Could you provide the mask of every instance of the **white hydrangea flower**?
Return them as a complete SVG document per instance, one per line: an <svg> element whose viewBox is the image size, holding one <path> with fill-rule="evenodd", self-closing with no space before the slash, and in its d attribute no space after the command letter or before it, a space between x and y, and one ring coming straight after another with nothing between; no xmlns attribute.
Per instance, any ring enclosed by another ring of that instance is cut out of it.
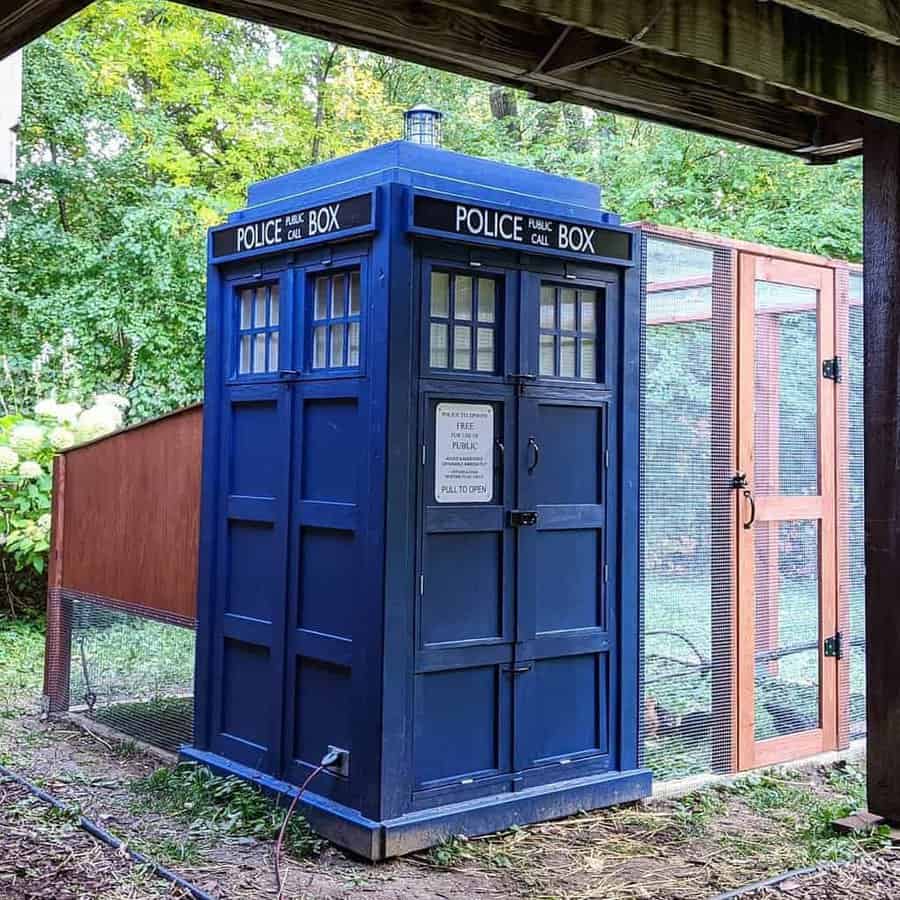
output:
<svg viewBox="0 0 900 900"><path fill-rule="evenodd" d="M123 422L122 412L117 407L109 405L96 405L80 413L76 430L77 437L82 440L89 440L113 431L121 427Z"/></svg>
<svg viewBox="0 0 900 900"><path fill-rule="evenodd" d="M112 406L118 409L126 409L130 404L128 399L121 395L113 393L103 393L95 396L94 400L95 406Z"/></svg>
<svg viewBox="0 0 900 900"><path fill-rule="evenodd" d="M40 477L43 473L43 469L38 462L31 460L26 460L19 465L18 472L21 477L27 479L35 479Z"/></svg>
<svg viewBox="0 0 900 900"><path fill-rule="evenodd" d="M46 398L39 401L35 404L34 411L36 415L52 418L56 418L58 405L54 399L50 398Z"/></svg>
<svg viewBox="0 0 900 900"><path fill-rule="evenodd" d="M9 474L16 470L19 464L19 458L17 453L9 447L5 446L0 446L0 475Z"/></svg>
<svg viewBox="0 0 900 900"><path fill-rule="evenodd" d="M40 450L44 442L44 429L35 423L29 422L23 422L13 427L9 441L11 448L22 456L31 456Z"/></svg>
<svg viewBox="0 0 900 900"><path fill-rule="evenodd" d="M42 514L36 521L37 528L44 532L49 532L51 525L51 514Z"/></svg>
<svg viewBox="0 0 900 900"><path fill-rule="evenodd" d="M57 404L55 409L54 416L60 423L67 424L75 424L79 416L82 411L82 407L75 401L66 403Z"/></svg>
<svg viewBox="0 0 900 900"><path fill-rule="evenodd" d="M62 426L57 426L51 430L48 436L49 443L54 450L60 451L72 446L76 441L75 433L71 430Z"/></svg>

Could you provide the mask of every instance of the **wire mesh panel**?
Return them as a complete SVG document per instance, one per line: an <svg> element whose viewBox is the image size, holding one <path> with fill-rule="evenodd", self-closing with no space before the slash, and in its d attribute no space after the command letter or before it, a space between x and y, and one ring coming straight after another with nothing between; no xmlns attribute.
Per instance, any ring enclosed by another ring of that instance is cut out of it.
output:
<svg viewBox="0 0 900 900"><path fill-rule="evenodd" d="M181 622L158 621L123 608L114 607L100 599L62 591L50 601L59 603L62 623L61 634L68 637L68 708L131 737L171 751L192 740L193 722L194 630ZM57 673L56 682L65 681L65 673Z"/></svg>
<svg viewBox="0 0 900 900"><path fill-rule="evenodd" d="M731 502L728 485L732 428L731 253L725 250L645 236L646 307L642 409L641 504L643 715L641 742L642 760L660 780L730 767L732 587Z"/></svg>
<svg viewBox="0 0 900 900"><path fill-rule="evenodd" d="M755 584L756 623L755 684L755 740L763 740L805 732L820 727L819 598L819 520L757 522L754 542L757 576Z"/></svg>
<svg viewBox="0 0 900 900"><path fill-rule="evenodd" d="M863 308L862 304L863 276L858 271L849 274L849 301L845 323L847 362L845 367L846 415L846 459L845 488L842 506L841 525L845 540L843 546L841 581L847 595L841 599L847 608L848 635L845 640L845 651L849 673L849 705L850 737L864 735L866 726L865 621L865 559L864 502L863 357Z"/></svg>

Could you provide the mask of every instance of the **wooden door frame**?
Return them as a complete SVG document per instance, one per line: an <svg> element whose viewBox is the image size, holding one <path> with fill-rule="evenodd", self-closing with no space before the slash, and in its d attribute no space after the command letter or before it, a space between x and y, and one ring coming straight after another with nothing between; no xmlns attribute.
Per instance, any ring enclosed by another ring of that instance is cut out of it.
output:
<svg viewBox="0 0 900 900"><path fill-rule="evenodd" d="M836 418L836 382L821 378L821 364L836 354L837 338L835 329L837 305L836 274L833 266L817 266L744 251L738 254L737 350L736 357L737 403L736 438L738 470L747 472L753 488L755 341L755 281L762 280L815 288L819 293L817 316L818 413L820 494L813 497L777 497L757 499L757 521L814 518L820 520L820 637L836 632L839 624L837 515ZM744 530L745 499L736 491L734 520L736 556L736 769L744 770L786 761L837 748L841 714L838 693L838 665L820 655L820 729L758 742L755 737L755 548L753 530Z"/></svg>

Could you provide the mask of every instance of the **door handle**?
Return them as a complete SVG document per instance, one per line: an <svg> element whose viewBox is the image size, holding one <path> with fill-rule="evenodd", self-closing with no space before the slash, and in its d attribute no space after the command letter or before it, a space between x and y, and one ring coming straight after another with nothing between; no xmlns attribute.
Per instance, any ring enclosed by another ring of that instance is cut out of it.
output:
<svg viewBox="0 0 900 900"><path fill-rule="evenodd" d="M540 448L533 435L528 437L528 445L532 453L532 460L527 468L528 474L532 474L540 460Z"/></svg>
<svg viewBox="0 0 900 900"><path fill-rule="evenodd" d="M752 492L748 487L743 492L744 498L749 501L750 507L750 516L748 520L742 524L745 530L749 530L755 521L756 515L756 507Z"/></svg>

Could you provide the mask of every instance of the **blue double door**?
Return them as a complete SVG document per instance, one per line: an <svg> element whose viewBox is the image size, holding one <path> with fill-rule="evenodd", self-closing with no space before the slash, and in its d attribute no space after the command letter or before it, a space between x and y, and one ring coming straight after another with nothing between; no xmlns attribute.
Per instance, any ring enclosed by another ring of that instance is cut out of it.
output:
<svg viewBox="0 0 900 900"><path fill-rule="evenodd" d="M618 678L616 645L617 579L617 371L619 274L589 267L477 267L431 258L422 260L421 305L423 312L419 374L420 458L414 734L414 802L424 806L602 773L616 769Z"/></svg>

